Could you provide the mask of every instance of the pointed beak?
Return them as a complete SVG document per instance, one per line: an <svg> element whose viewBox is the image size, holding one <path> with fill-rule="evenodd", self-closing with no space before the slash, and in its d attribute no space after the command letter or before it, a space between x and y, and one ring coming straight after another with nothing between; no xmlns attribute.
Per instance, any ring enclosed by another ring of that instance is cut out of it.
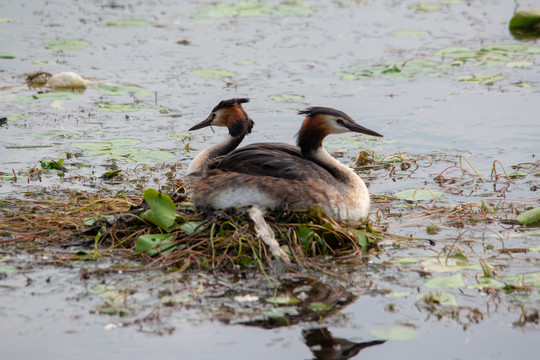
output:
<svg viewBox="0 0 540 360"><path fill-rule="evenodd" d="M343 124L351 131L356 132L373 136L379 137L383 137L384 136L372 130L366 128L358 124L354 123L352 124Z"/></svg>
<svg viewBox="0 0 540 360"><path fill-rule="evenodd" d="M213 120L214 120L212 116L209 116L208 118L190 128L189 131L196 130L212 125Z"/></svg>

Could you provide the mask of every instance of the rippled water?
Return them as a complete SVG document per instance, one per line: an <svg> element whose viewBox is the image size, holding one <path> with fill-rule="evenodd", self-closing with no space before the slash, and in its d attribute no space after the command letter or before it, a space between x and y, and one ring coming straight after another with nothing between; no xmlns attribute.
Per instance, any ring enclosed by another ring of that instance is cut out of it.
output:
<svg viewBox="0 0 540 360"><path fill-rule="evenodd" d="M0 23L0 54L16 56L0 58L0 116L29 115L0 127L0 171L5 175L19 173L19 181L0 181L1 196L17 196L23 192L59 188L95 190L131 188L129 184L109 185L97 179L113 162L130 172L137 164L103 157L91 157L84 151L65 163L69 170L63 180L54 175L44 175L41 180L27 179L25 173L42 159L57 160L77 151L73 142L128 138L141 140L140 147L171 152L170 162L186 166L197 151L185 151L185 143L169 134L184 131L204 118L219 100L235 97L252 98L246 108L257 125L245 142L270 141L292 142L302 119L295 112L309 105L327 106L343 110L367 127L385 134L381 141L368 144L381 155L403 152L417 157L427 155L441 160L408 182L395 183L386 178L371 179L370 191L375 194L390 194L404 188L423 186L422 175L428 181L464 155L482 175L488 176L496 159L506 166L537 161L540 135L539 115L540 54L526 57L535 64L524 68L499 67L484 69L469 63L449 70L449 76L402 81L384 79L344 80L333 74L350 70L350 66L375 64L391 58L401 62L412 59L441 60L433 53L448 46L463 46L478 49L491 44L519 43L508 32L507 24L514 11L514 0L451 2L438 11L419 13L407 7L415 1L357 1L358 6L346 7L339 1L303 1L320 9L310 16L281 16L193 18L209 1L81 2L4 0L0 5L0 18L10 18ZM24 275L14 275L2 284L0 305L2 353L10 359L38 356L46 358L143 357L177 357L187 359L230 358L308 358L312 355L302 339L301 325L269 330L224 324L199 318L187 309L170 316L175 329L171 335L158 336L141 331L135 326L103 330L106 325L116 320L87 313L95 300L88 295L85 283L78 280L78 273L64 268L23 269L34 281L27 286ZM393 356L448 359L467 358L534 358L539 326L526 329L511 327L519 314L501 313L464 330L451 321L430 321L420 328L424 315L416 311L414 301L405 302L398 312L389 311L385 299L366 295L345 309L331 333L355 342L374 340L369 329L391 323L409 323L419 327L420 337L413 341L394 341L364 349L357 358L383 358ZM80 97L55 102L48 98L32 99L38 92L24 86L24 74L40 71L54 72L75 71L93 83ZM98 89L99 84L127 84L137 84L144 90L156 94L135 99L132 95L105 96ZM76 39L90 42L86 49L66 52L49 52L44 44L57 39ZM507 79L490 85L456 81L456 76L484 72L499 72ZM199 150L219 140L222 129L193 132L189 146ZM351 163L360 149L341 137L327 140L328 150L345 149L344 163ZM529 189L540 182L533 177L509 195L510 200L525 198L538 202L538 192ZM132 112L110 112L98 110L105 102L142 104L144 109ZM194 74L200 68L222 69L236 73L232 78L206 79ZM107 22L132 19L143 18L148 26L118 28L105 26ZM283 102L271 100L271 96L287 93L303 96L302 100ZM402 30L428 31L423 36L399 36L394 32ZM35 133L52 130L66 132L63 137L43 137ZM521 9L538 6L533 0L519 2ZM531 85L531 89L515 86L521 81ZM163 170L153 173L158 178Z"/></svg>

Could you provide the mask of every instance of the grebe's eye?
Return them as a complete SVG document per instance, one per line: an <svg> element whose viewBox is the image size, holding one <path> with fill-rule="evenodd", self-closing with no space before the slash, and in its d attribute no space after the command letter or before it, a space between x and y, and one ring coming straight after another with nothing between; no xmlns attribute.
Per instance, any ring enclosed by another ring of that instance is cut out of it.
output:
<svg viewBox="0 0 540 360"><path fill-rule="evenodd" d="M341 125L345 124L344 123L343 119L339 118L335 121L339 124Z"/></svg>

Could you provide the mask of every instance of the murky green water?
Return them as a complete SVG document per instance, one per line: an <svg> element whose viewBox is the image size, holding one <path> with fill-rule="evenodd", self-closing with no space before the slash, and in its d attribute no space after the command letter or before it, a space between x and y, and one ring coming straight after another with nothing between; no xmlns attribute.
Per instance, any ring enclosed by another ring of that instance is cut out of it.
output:
<svg viewBox="0 0 540 360"><path fill-rule="evenodd" d="M540 45L514 40L506 28L515 8L514 1L441 2L441 9L421 13L409 7L416 1L306 1L288 6L279 2L238 2L236 6L210 7L211 1L81 2L4 0L0 5L0 116L9 118L0 129L0 192L3 197L16 197L27 191L52 191L59 188L110 191L165 185L167 168L161 167L162 162L187 166L196 153L185 148L201 149L219 140L222 131L205 130L185 137L186 129L203 119L219 100L235 97L251 97L246 108L257 125L245 143L264 141L292 142L302 119L295 112L309 105L333 107L344 111L364 125L384 134L384 140L366 143L381 156L402 152L413 158L427 156L434 165L395 177L381 171L368 178L372 194L391 195L400 190L434 185L434 178L464 156L486 180L496 159L510 172L513 164L538 162L540 94ZM134 322L154 312L159 300L160 282L134 296L138 311L130 315L128 327L118 326L124 319L88 313L103 302L89 290L100 279L80 280L80 269L107 266L82 263L71 268L35 267L20 261L18 270L0 281L0 341L6 358L44 357L89 359L98 356L129 358L176 356L187 359L230 358L311 358L301 329L327 325L335 337L358 343L377 339L372 329L403 326L416 330L418 336L412 341L391 341L364 349L356 358L416 357L461 358L536 358L539 321L516 327L521 299L504 297L498 302L489 296L484 303L472 289L455 290L462 305L480 309L484 317L476 322L465 308L459 321L449 315L437 320L436 313L420 309L415 297L424 281L417 273L385 262L398 257L434 257L459 230L453 227L443 229L437 246L402 247L389 245L381 256L351 272L351 282L359 298L340 313L319 324L311 322L271 330L222 324L195 305L163 310L163 325L158 321ZM471 261L488 256L495 262L505 262L503 274L538 272L539 253L513 254L504 259L484 252L482 243L497 244L501 236L508 247L534 248L539 238L498 225L472 228L465 235L472 242L462 245ZM66 97L45 97L24 85L25 74L45 71L53 74L72 70L92 82L84 93ZM490 61L504 59L487 67L469 59L452 65L455 59L434 55L439 50L458 46L478 50L496 44L520 44L533 50L511 54L489 53ZM439 63L429 76L416 74L411 81L372 74L358 76L360 69L390 60L404 73L406 62L431 60ZM535 170L509 188L504 201L540 206ZM446 193L442 204L503 201L491 182L458 194ZM364 142L343 137L328 139L327 150L346 150L342 162L351 164ZM55 173L30 178L26 172L43 160L63 159L67 171L62 179ZM75 144L128 138L139 142L104 151L100 156ZM390 229L405 236L425 237L425 221L406 228L407 217L401 221L389 220ZM64 39L87 41L89 46L76 51L50 51L45 44ZM167 159L143 162L156 168L147 169L128 159L135 148ZM131 181L113 183L98 178L115 166L124 170ZM114 279L118 286L140 287L146 276L124 274ZM103 89L104 84L135 84L141 89L113 96ZM198 76L200 69L224 70L235 75L217 79ZM537 287L524 302L527 313L540 309ZM474 284L478 269L464 272L467 285ZM14 255L5 250L0 260L12 265ZM520 8L538 7L535 0L519 1ZM347 81L337 74L347 72L361 78ZM458 81L459 77L478 73L476 81ZM387 290L412 294L393 298ZM276 101L283 93L297 100ZM109 104L123 104L118 113ZM185 172L180 167L175 176L181 179ZM115 23L136 18L136 23ZM376 285L367 291L369 279Z"/></svg>

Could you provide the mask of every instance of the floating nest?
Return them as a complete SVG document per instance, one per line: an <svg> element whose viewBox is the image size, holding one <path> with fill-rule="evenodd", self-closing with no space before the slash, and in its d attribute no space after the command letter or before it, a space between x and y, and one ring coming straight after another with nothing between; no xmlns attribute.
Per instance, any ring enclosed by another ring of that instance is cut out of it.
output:
<svg viewBox="0 0 540 360"><path fill-rule="evenodd" d="M63 194L63 199L38 199L3 200L0 204L0 214L3 218L0 228L0 243L18 243L28 249L39 244L57 245L65 249L58 257L88 260L110 255L142 260L146 268L161 268L171 271L184 271L192 269L219 270L258 269L264 272L284 266L271 257L265 244L259 240L245 209L234 209L209 213L198 211L185 195L185 188L183 184L172 196L150 189L146 191L144 198L134 195L126 195L110 198L80 192ZM315 267L330 257L335 259L360 258L362 254L377 248L377 242L380 236L364 224L338 222L317 208L300 211L283 207L265 215L281 247L292 260L293 268L306 269Z"/></svg>

